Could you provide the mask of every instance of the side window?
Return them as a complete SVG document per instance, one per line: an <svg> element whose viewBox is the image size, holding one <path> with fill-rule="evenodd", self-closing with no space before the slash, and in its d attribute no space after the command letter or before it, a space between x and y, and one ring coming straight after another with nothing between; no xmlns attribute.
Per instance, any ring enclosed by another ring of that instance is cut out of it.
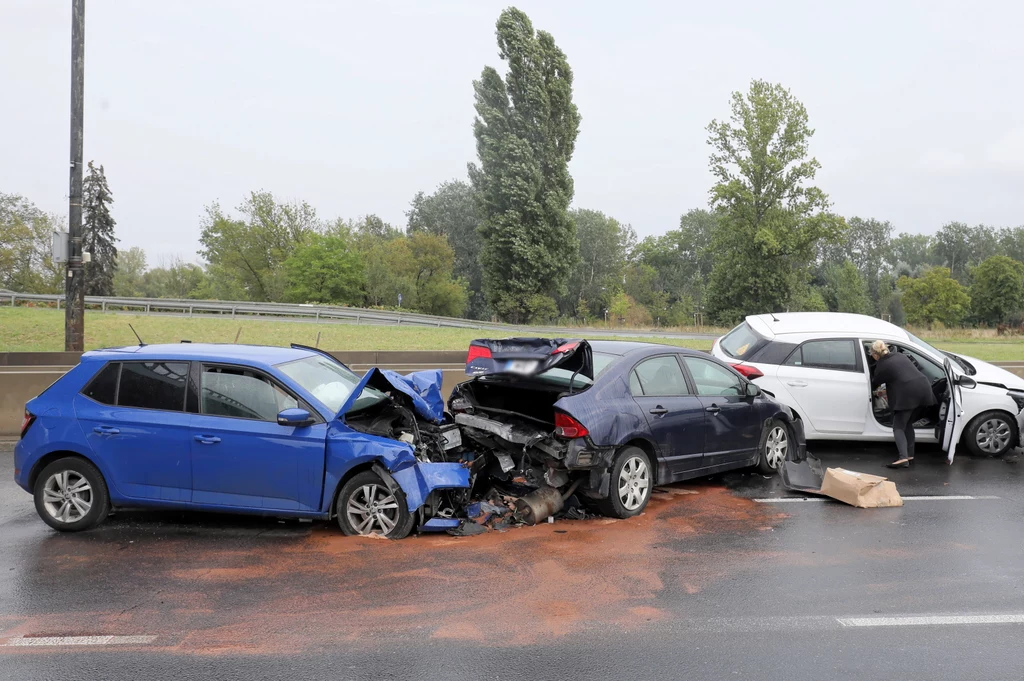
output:
<svg viewBox="0 0 1024 681"><path fill-rule="evenodd" d="M912 359L920 371L933 383L938 380L946 378L945 369L936 364L933 360L911 349L904 346L895 346L896 350L901 353L906 355Z"/></svg>
<svg viewBox="0 0 1024 681"><path fill-rule="evenodd" d="M629 388L632 395L637 396L643 395L643 391L640 385L639 380L637 376L635 371L631 371L629 375Z"/></svg>
<svg viewBox="0 0 1024 681"><path fill-rule="evenodd" d="M122 366L117 397L117 405L171 411L183 411L185 406L186 382L189 366L188 362L123 362Z"/></svg>
<svg viewBox="0 0 1024 681"><path fill-rule="evenodd" d="M647 396L676 396L690 394L678 362L674 356L660 356L643 361L635 367L634 372L641 391L633 393ZM634 384L631 377L631 391Z"/></svg>
<svg viewBox="0 0 1024 681"><path fill-rule="evenodd" d="M791 366L800 366L811 368L859 372L856 350L856 343L852 340L822 340L820 341L808 341L794 351L784 364Z"/></svg>
<svg viewBox="0 0 1024 681"><path fill-rule="evenodd" d="M709 396L743 395L745 392L742 380L732 372L714 362L697 357L686 356L684 359L696 386L698 395Z"/></svg>
<svg viewBox="0 0 1024 681"><path fill-rule="evenodd" d="M92 399L97 402L108 405L115 405L118 378L120 367L120 362L113 362L106 365L87 385L82 391L83 395Z"/></svg>
<svg viewBox="0 0 1024 681"><path fill-rule="evenodd" d="M297 401L282 389L260 374L250 370L236 367L204 366L202 372L200 393L201 413L209 415L272 421L276 421L278 413L286 409L298 407Z"/></svg>

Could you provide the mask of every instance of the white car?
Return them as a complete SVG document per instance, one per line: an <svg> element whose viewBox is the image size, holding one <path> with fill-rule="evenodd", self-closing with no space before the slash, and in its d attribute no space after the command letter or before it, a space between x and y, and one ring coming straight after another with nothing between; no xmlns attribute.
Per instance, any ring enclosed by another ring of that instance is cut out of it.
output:
<svg viewBox="0 0 1024 681"><path fill-rule="evenodd" d="M869 380L874 362L867 350L875 340L884 340L892 351L906 353L930 380L939 402L934 411L914 424L918 442L940 442L951 463L960 441L975 455L999 456L1020 444L1020 434L1024 424L1024 379L991 364L976 359L940 351L896 325L865 315L808 312L753 315L714 343L712 354L730 364L794 411L802 419L807 440L892 441L892 412L884 401L873 398Z"/></svg>

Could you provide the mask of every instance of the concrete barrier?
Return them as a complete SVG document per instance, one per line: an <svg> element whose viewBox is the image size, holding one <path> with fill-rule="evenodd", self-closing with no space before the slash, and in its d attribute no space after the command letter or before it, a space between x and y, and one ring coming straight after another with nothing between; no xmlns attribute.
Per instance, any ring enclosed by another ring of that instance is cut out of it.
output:
<svg viewBox="0 0 1024 681"><path fill-rule="evenodd" d="M25 403L43 391L79 361L80 353L0 353L0 436L17 436L23 417ZM391 351L381 352L353 352L334 351L330 353L360 375L373 366L391 369L403 373L426 369L441 369L443 373L443 390L446 397L455 385L466 378L464 371L466 355L464 351L434 351L412 352Z"/></svg>

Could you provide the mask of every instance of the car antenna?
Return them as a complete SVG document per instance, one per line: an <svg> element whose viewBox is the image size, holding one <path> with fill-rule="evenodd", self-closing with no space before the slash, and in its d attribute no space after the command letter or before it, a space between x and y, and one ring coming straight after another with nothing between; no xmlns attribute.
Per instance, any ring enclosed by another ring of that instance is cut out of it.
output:
<svg viewBox="0 0 1024 681"><path fill-rule="evenodd" d="M146 344L144 343L139 335L131 324L129 323L128 325L131 330L138 340L139 342L139 346L143 348Z"/></svg>
<svg viewBox="0 0 1024 681"><path fill-rule="evenodd" d="M773 312L769 312L769 313L772 318L774 322L779 322L779 321Z"/></svg>

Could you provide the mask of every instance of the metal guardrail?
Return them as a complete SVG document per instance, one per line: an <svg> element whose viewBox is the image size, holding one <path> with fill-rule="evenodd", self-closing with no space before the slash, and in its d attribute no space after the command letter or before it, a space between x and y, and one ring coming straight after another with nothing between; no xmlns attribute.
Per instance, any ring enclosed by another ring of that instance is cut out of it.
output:
<svg viewBox="0 0 1024 681"><path fill-rule="evenodd" d="M661 330L590 329L571 327L519 326L478 320L428 315L419 313L324 305L148 298L85 296L86 309L133 311L146 314L211 315L234 318L259 317L374 325L411 326L492 330L508 334L588 336L599 335L608 337L683 338L716 338L714 334L690 333ZM61 294L27 294L0 290L0 304L9 302L13 308L21 302L36 302L54 304L59 308L65 304L65 296Z"/></svg>

